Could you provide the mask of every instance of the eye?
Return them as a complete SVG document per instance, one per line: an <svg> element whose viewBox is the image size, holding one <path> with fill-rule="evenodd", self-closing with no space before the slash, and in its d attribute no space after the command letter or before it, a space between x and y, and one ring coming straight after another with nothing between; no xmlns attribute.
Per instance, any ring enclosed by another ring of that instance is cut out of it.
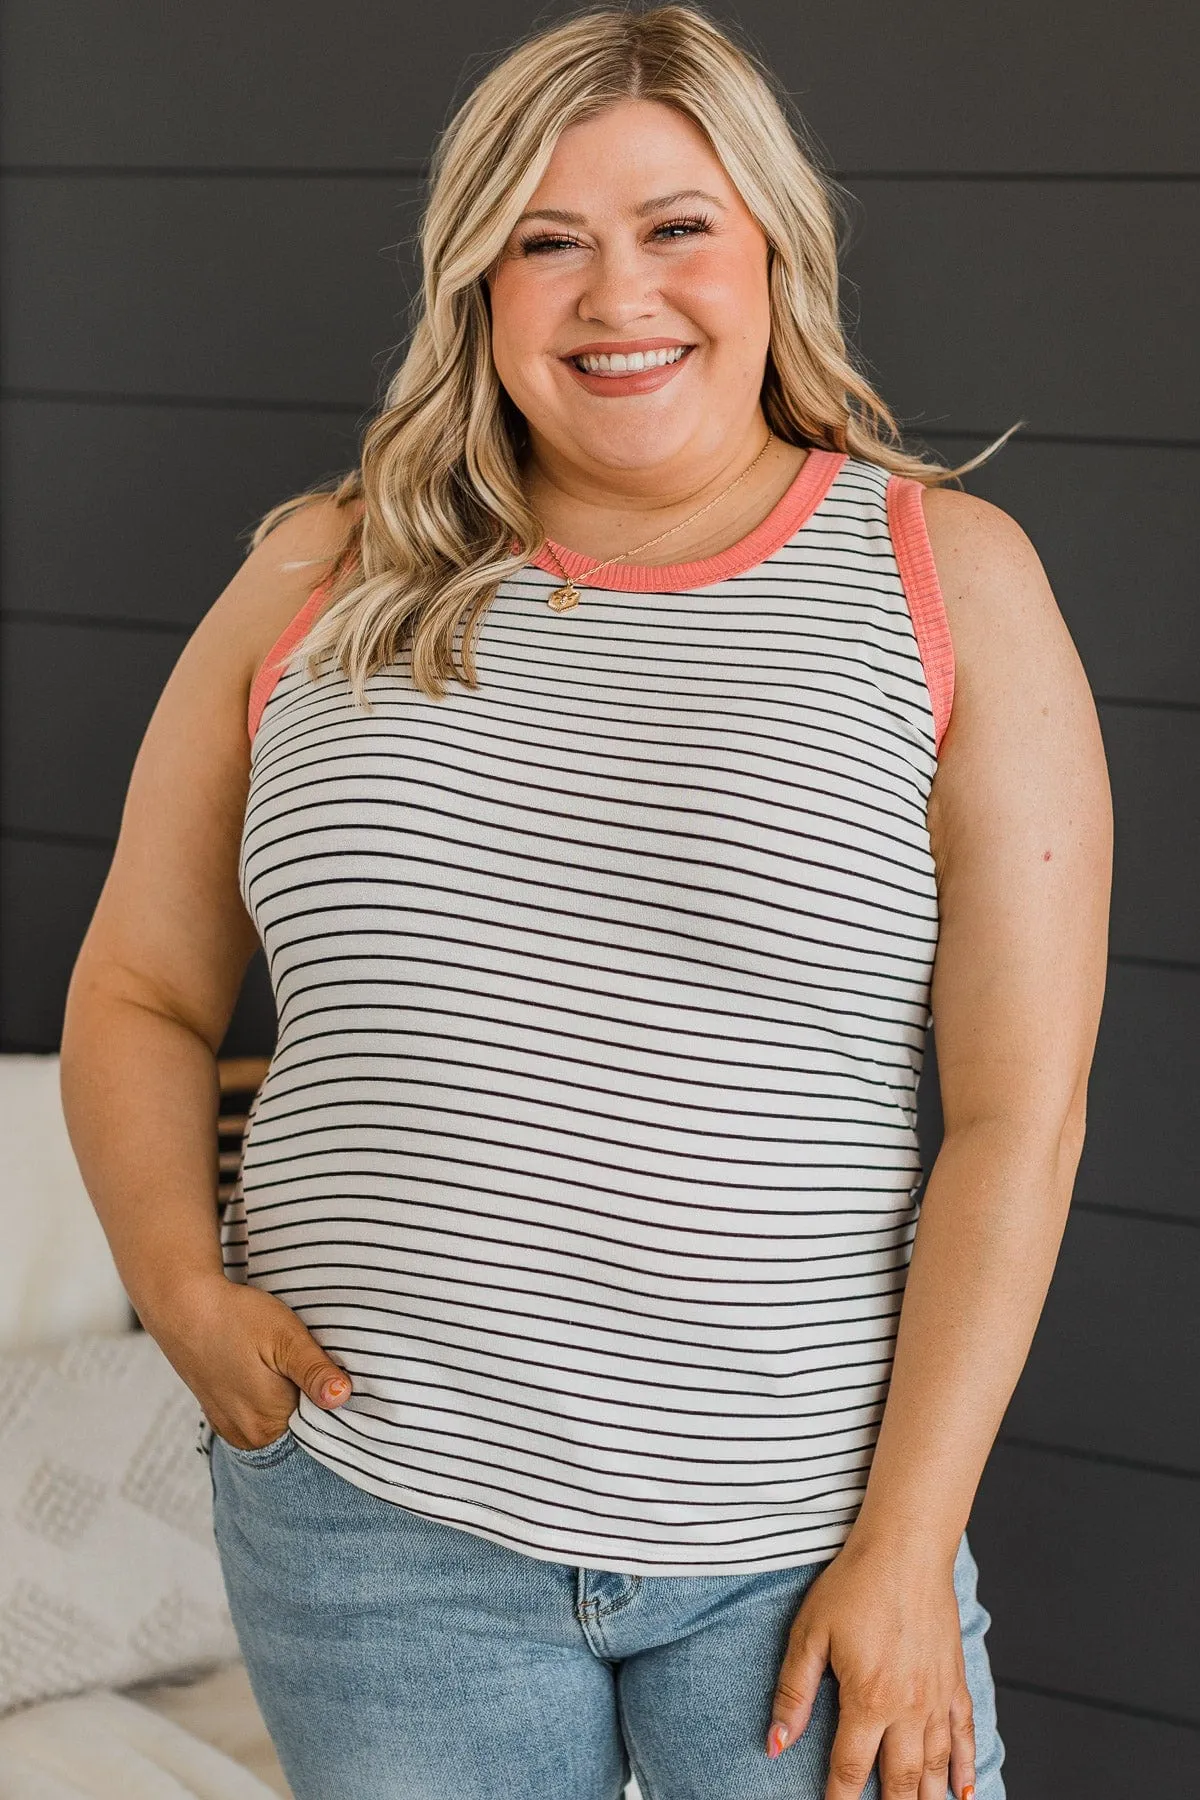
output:
<svg viewBox="0 0 1200 1800"><path fill-rule="evenodd" d="M707 216L693 215L668 221L656 228L656 236L658 231L686 230L689 235L697 233L707 233L711 228L712 221Z"/></svg>
<svg viewBox="0 0 1200 1800"><path fill-rule="evenodd" d="M521 238L519 247L523 255L537 254L559 246L578 247L580 240L559 234L540 233ZM655 228L651 235L657 237L662 233L681 232L688 236L710 231L712 223L710 218L700 215L689 215L665 221ZM669 238L662 241L673 241Z"/></svg>

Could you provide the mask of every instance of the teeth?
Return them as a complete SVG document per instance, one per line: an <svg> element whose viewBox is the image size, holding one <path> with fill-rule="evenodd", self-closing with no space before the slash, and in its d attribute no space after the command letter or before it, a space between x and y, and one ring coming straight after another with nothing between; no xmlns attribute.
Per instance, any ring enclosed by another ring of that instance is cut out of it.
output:
<svg viewBox="0 0 1200 1800"><path fill-rule="evenodd" d="M646 352L636 352L626 355L620 353L580 356L573 359L580 368L595 374L623 374L661 366L676 362L682 358L688 346L678 346L673 348Z"/></svg>

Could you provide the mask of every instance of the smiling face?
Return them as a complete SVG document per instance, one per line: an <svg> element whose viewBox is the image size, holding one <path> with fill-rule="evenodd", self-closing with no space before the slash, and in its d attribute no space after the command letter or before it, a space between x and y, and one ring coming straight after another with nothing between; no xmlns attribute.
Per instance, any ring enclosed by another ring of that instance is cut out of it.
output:
<svg viewBox="0 0 1200 1800"><path fill-rule="evenodd" d="M759 402L770 333L766 239L699 128L672 107L650 100L616 102L594 117L567 128L489 278L494 361L500 381L528 424L533 456L542 467L599 476L655 469L680 472L722 465L743 444L759 446L765 426ZM573 359L589 352L590 373Z"/></svg>

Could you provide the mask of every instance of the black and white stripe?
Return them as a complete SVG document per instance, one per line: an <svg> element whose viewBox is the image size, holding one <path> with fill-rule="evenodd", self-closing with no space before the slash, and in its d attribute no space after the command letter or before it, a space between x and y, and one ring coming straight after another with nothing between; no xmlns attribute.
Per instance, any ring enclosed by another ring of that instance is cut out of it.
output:
<svg viewBox="0 0 1200 1800"><path fill-rule="evenodd" d="M374 716L357 714L343 676L284 673L255 734L241 858L242 892L265 945L279 1010L279 1041L253 1111L238 1189L222 1230L227 1272L280 1294L353 1379L352 1400L328 1414L301 1395L292 1428L309 1452L367 1491L533 1556L633 1573L710 1574L788 1567L834 1555L858 1511L881 1415L922 1181L915 1116L939 913L925 812L936 761L932 708L888 526L885 469L847 457L814 512L783 547L748 571L691 592L633 593L588 588L572 613L546 607L557 578L532 565L502 587L477 637L481 687L430 700L412 685L405 660L370 680Z"/></svg>

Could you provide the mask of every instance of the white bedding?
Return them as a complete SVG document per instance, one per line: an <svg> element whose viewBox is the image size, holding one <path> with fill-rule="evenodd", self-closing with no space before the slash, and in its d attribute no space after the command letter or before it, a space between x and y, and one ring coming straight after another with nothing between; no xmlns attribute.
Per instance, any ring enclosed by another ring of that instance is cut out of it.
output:
<svg viewBox="0 0 1200 1800"><path fill-rule="evenodd" d="M5 1249L0 1265L0 1348L7 1350L34 1348L62 1342L80 1332L115 1332L129 1329L132 1315L105 1236L80 1174L62 1114L59 1054L5 1052L0 1057L0 1141L5 1149L0 1175L0 1221Z"/></svg>
<svg viewBox="0 0 1200 1800"><path fill-rule="evenodd" d="M169 1717L121 1692L102 1690L19 1709L0 1719L0 1793L4 1800L269 1800L288 1789L269 1785L247 1767Z"/></svg>
<svg viewBox="0 0 1200 1800"><path fill-rule="evenodd" d="M127 1696L186 1730L253 1773L273 1794L291 1800L291 1793L253 1694L244 1663L237 1660L190 1681L149 1683L124 1689Z"/></svg>

